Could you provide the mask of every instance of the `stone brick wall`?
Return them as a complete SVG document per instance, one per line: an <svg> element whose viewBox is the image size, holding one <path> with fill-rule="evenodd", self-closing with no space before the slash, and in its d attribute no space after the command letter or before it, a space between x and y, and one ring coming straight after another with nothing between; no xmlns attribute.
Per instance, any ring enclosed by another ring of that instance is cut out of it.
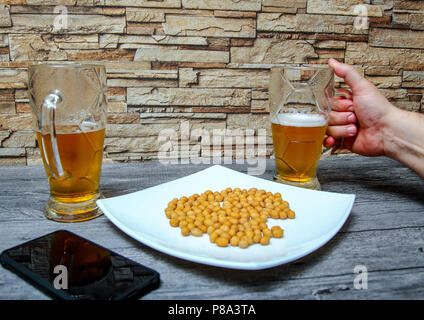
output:
<svg viewBox="0 0 424 320"><path fill-rule="evenodd" d="M31 116L26 89L26 73L28 64L42 61L55 62L74 61L103 63L107 66L109 106L105 156L106 161L140 161L156 159L163 142L158 136L165 129L176 130L169 142L175 146L185 141L189 147L189 156L206 156L210 145L199 142L199 137L191 134L194 129L203 129L212 134L228 138L234 143L237 137L252 137L241 141L254 146L259 143L258 137L261 128L266 130L266 155L272 154L272 149L268 119L268 95L267 90L270 66L278 64L325 64L328 58L333 57L354 65L399 107L424 113L424 1L372 0L333 0L329 1L305 0L111 0L0 0L0 165L41 164L39 152L32 130ZM354 7L364 3L367 10L366 28L355 27L355 22L363 21ZM66 11L67 29L54 29L54 20ZM226 145L230 155L234 147ZM336 78L338 87L345 84Z"/></svg>

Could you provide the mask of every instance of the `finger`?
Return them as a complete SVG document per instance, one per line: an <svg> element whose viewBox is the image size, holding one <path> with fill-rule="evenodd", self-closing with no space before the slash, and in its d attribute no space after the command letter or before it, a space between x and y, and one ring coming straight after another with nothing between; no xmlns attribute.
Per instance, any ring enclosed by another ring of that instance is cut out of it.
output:
<svg viewBox="0 0 424 320"><path fill-rule="evenodd" d="M336 139L331 136L329 136L325 138L324 143L324 147L329 148L333 148L332 153L333 153L337 150L342 149L346 149L352 151L353 144L355 140L355 137L351 138L340 139Z"/></svg>
<svg viewBox="0 0 424 320"><path fill-rule="evenodd" d="M364 78L356 71L358 70L355 69L350 65L342 63L334 59L329 59L328 64L334 71L336 75L344 79L347 85L348 84L352 90L354 92L356 87L357 89L359 84Z"/></svg>
<svg viewBox="0 0 424 320"><path fill-rule="evenodd" d="M353 105L353 101L349 99L337 99L337 97L335 97L332 101L331 106L332 104L332 109L335 111L343 112L344 111L353 111L354 109Z"/></svg>
<svg viewBox="0 0 424 320"><path fill-rule="evenodd" d="M353 124L348 124L350 125L342 125L332 126L330 125L327 129L327 134L330 136L334 137L335 139L346 138L352 137L356 135L358 131L357 127Z"/></svg>
<svg viewBox="0 0 424 320"><path fill-rule="evenodd" d="M329 125L334 126L344 125L353 124L357 122L357 120L356 115L352 112L331 112L330 114L329 121Z"/></svg>
<svg viewBox="0 0 424 320"><path fill-rule="evenodd" d="M332 146L336 145L336 139L334 137L330 136L329 136L324 139L323 145L327 148L334 147Z"/></svg>
<svg viewBox="0 0 424 320"><path fill-rule="evenodd" d="M351 98L347 98L344 94L339 94L341 95L334 95L336 96L332 97L332 100L336 101L343 100L348 100L353 101L353 100L352 96Z"/></svg>
<svg viewBox="0 0 424 320"><path fill-rule="evenodd" d="M342 88L340 88L336 90L335 96L338 96L343 97L347 99L352 99L352 92L350 90Z"/></svg>

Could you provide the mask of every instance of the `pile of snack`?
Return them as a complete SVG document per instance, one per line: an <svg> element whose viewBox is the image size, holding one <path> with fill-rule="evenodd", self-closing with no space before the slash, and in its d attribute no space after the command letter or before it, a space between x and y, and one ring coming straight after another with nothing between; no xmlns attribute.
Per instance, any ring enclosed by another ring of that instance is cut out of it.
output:
<svg viewBox="0 0 424 320"><path fill-rule="evenodd" d="M271 237L282 238L284 231L278 225L269 229L267 224L268 218L279 219L295 218L295 213L290 208L288 202L283 200L281 194L269 192L252 188L248 190L237 188L227 188L218 193L208 190L201 194L194 194L188 197L175 198L170 201L165 211L166 216L170 219L170 226L175 227L180 227L182 236L201 236L207 232L211 242L221 247L234 246L245 248L255 243L268 246Z"/></svg>

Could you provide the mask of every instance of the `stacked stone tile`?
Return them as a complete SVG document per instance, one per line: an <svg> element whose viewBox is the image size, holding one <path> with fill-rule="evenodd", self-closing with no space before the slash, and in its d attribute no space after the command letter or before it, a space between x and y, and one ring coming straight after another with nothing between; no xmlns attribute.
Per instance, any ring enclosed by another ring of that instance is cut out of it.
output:
<svg viewBox="0 0 424 320"><path fill-rule="evenodd" d="M197 146L200 138L181 133L181 123L189 124L189 130L202 129L234 140L238 136L253 132L255 138L262 128L266 130L266 156L272 155L272 143L268 118L268 84L270 66L277 65L324 64L330 56L352 64L399 107L417 112L424 112L424 1L372 0L361 1L357 0L326 1L310 0L136 0L0 0L0 165L21 165L41 163L39 152L32 129L31 113L27 95L27 66L35 62L93 62L105 64L107 69L109 105L107 135L105 142L105 161L133 161L156 160L163 141L157 137L165 129L175 130L174 145L185 141L191 146ZM65 7L67 12L67 30L55 30L54 21L58 14L57 6ZM363 4L367 10L367 28L355 28L355 19L360 18L354 6ZM200 143L200 147L190 149L190 156L203 157L210 154L210 145ZM336 79L337 86L345 86L341 79Z"/></svg>

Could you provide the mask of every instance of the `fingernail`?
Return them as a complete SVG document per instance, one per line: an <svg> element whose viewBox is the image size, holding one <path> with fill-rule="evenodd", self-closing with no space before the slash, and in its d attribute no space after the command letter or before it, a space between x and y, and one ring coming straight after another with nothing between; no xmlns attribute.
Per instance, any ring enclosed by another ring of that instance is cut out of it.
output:
<svg viewBox="0 0 424 320"><path fill-rule="evenodd" d="M329 61L331 64L337 64L338 62L339 61L333 58L330 58Z"/></svg>
<svg viewBox="0 0 424 320"><path fill-rule="evenodd" d="M349 122L354 122L356 120L355 113L354 115L353 113L349 115L347 119Z"/></svg>
<svg viewBox="0 0 424 320"><path fill-rule="evenodd" d="M356 126L348 126L347 128L347 132L349 136L352 136L356 134Z"/></svg>
<svg viewBox="0 0 424 320"><path fill-rule="evenodd" d="M350 105L348 108L349 111L354 111L354 109L353 105Z"/></svg>

